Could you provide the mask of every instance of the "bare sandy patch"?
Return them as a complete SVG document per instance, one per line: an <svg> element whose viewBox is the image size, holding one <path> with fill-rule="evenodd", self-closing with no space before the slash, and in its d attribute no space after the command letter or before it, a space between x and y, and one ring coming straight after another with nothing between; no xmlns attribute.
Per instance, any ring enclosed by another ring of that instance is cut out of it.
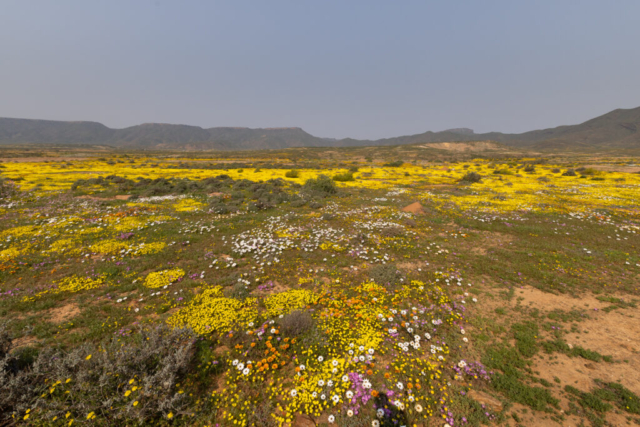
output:
<svg viewBox="0 0 640 427"><path fill-rule="evenodd" d="M54 308L48 311L48 315L51 322L56 323L61 323L70 319L78 315L81 311L77 304L72 303L63 306Z"/></svg>
<svg viewBox="0 0 640 427"><path fill-rule="evenodd" d="M29 346L33 344L38 342L37 338L33 336L28 335L12 340L12 344L11 349L12 351L19 348Z"/></svg>
<svg viewBox="0 0 640 427"><path fill-rule="evenodd" d="M504 246L512 242L514 239L512 235L496 232L482 232L482 241L476 242L470 252L476 255L487 255L488 250Z"/></svg>
<svg viewBox="0 0 640 427"><path fill-rule="evenodd" d="M599 314L599 310L611 304L598 300L594 294L586 293L578 296L574 296L567 294L555 294L543 291L529 286L519 288L515 290L515 295L521 304L548 311L556 309L566 310L577 309L587 309L594 310L594 314L599 315L605 315L604 311ZM629 296L613 294L606 294L610 296L625 299ZM639 309L634 309L636 314L640 313ZM619 310L609 313L616 314Z"/></svg>

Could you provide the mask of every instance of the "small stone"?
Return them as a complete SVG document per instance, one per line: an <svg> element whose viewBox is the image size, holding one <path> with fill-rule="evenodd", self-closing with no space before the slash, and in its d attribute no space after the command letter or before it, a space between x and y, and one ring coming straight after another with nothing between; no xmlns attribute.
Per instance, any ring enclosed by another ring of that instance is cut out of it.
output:
<svg viewBox="0 0 640 427"><path fill-rule="evenodd" d="M495 412L499 412L503 410L503 405L501 401L483 392L475 390L470 390L467 395L474 400L481 404L486 406L490 409Z"/></svg>

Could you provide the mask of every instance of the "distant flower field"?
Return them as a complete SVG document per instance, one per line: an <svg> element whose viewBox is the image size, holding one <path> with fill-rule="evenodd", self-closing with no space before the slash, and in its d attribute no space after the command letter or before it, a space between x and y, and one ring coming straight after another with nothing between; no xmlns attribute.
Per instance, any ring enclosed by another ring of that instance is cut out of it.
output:
<svg viewBox="0 0 640 427"><path fill-rule="evenodd" d="M586 319L587 313L551 315L516 306L509 321L494 320L520 289L529 287L556 294L592 292L622 310L635 307L633 298L617 302L621 294L638 295L640 212L640 174L534 159L481 159L452 163L394 163L316 161L316 167L271 159L273 166L222 167L224 159L130 155L116 155L102 159L0 163L3 196L0 202L0 326L8 344L0 344L0 423L43 425L170 425L267 426L329 425L352 426L459 426L506 422L508 410L479 403L472 393L490 392L522 407L561 418L560 401L529 367L542 350L574 357L595 356L563 347L566 334L557 319ZM605 417L625 392L601 393L602 411L583 406L577 415Z"/></svg>

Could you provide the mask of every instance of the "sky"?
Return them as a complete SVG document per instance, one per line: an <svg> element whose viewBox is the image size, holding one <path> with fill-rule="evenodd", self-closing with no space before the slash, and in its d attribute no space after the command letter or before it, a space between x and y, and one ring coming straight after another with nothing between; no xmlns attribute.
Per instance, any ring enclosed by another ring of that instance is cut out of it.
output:
<svg viewBox="0 0 640 427"><path fill-rule="evenodd" d="M0 16L0 117L97 121L115 129L150 122L185 124L198 126L299 127L320 137L375 139L466 126L478 132L496 131L515 132L579 123L617 108L640 107L640 0L542 0L532 1L494 0L385 1L371 0L245 0L213 1L117 0L73 1L3 0Z"/></svg>

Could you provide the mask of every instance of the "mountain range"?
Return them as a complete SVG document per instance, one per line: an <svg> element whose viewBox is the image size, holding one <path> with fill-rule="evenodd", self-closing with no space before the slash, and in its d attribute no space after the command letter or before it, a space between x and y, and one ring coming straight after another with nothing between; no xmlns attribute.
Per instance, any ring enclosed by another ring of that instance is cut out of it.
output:
<svg viewBox="0 0 640 427"><path fill-rule="evenodd" d="M196 126L154 123L148 123L120 129L112 129L97 122L79 121L73 122L9 118L0 118L0 144L102 145L125 148L141 149L224 150L274 149L294 147L337 147L395 145L438 142L475 141L495 141L509 146L540 150L560 150L617 148L622 149L640 149L640 107L632 109L617 109L577 125L570 125L516 134L494 132L478 134L467 128L459 128L376 140L338 139L316 137L297 127L256 129L232 127L203 128Z"/></svg>

